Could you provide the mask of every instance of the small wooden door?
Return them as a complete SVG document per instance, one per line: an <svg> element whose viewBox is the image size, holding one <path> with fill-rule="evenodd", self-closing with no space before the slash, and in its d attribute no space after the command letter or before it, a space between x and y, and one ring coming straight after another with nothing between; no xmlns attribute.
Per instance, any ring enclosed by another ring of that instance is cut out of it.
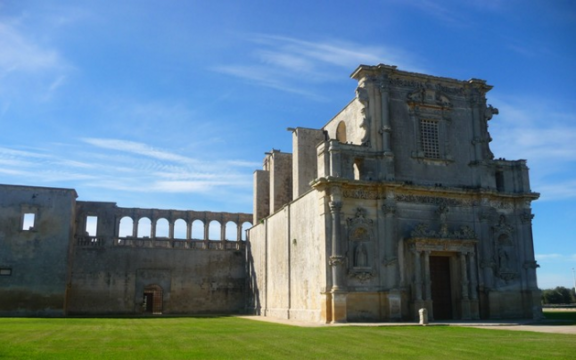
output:
<svg viewBox="0 0 576 360"><path fill-rule="evenodd" d="M450 258L445 256L432 256L429 263L430 267L431 287L431 294L433 305L433 316L435 320L440 320L453 319L451 282L450 273Z"/></svg>

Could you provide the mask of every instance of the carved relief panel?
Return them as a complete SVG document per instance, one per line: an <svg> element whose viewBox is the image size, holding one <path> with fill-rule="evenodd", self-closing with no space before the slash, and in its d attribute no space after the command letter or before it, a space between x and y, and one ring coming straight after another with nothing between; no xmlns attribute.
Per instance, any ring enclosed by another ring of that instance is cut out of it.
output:
<svg viewBox="0 0 576 360"><path fill-rule="evenodd" d="M517 269L517 257L516 259L517 250L514 241L514 228L507 223L506 216L502 214L498 219L498 223L492 226L494 246L495 251L494 256L494 271L496 276L502 281L507 284L516 280L519 276Z"/></svg>
<svg viewBox="0 0 576 360"><path fill-rule="evenodd" d="M374 253L374 227L373 220L366 218L366 210L358 206L354 217L347 219L348 231L347 241L348 249L347 253L348 261L348 274L350 278L358 280L363 283L371 279L374 275L374 266L375 262Z"/></svg>

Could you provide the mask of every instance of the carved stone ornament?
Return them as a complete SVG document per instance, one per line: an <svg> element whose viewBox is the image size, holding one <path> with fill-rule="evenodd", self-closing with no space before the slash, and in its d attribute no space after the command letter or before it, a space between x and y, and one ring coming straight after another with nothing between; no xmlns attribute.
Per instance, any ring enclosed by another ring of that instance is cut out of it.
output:
<svg viewBox="0 0 576 360"><path fill-rule="evenodd" d="M497 276L501 279L505 281L507 283L511 282L518 278L519 276L517 273L513 272L498 272Z"/></svg>
<svg viewBox="0 0 576 360"><path fill-rule="evenodd" d="M410 235L414 238L425 238L448 239L477 239L476 235L473 229L466 225L462 226L458 231L457 229L450 231L447 226L443 227L438 231L428 229L428 225L421 223L414 228Z"/></svg>
<svg viewBox="0 0 576 360"><path fill-rule="evenodd" d="M329 265L332 266L345 266L346 262L346 257L344 256L330 256L329 261Z"/></svg>
<svg viewBox="0 0 576 360"><path fill-rule="evenodd" d="M357 280L362 283L369 281L372 277L373 279L374 275L372 271L365 271L353 270L348 273L349 277L353 279Z"/></svg>
<svg viewBox="0 0 576 360"><path fill-rule="evenodd" d="M531 214L530 210L524 210L520 217L522 224L531 223L534 216L535 215Z"/></svg>
<svg viewBox="0 0 576 360"><path fill-rule="evenodd" d="M392 201L386 201L385 204L382 205L382 211L387 215L394 215L396 212L396 208L397 210L396 204Z"/></svg>
<svg viewBox="0 0 576 360"><path fill-rule="evenodd" d="M526 261L523 266L524 268L529 269L535 269L540 267L540 265L535 261Z"/></svg>
<svg viewBox="0 0 576 360"><path fill-rule="evenodd" d="M475 201L468 199L454 199L448 198L427 196L407 195L398 195L396 198L398 202L405 202L412 203L427 204L441 206L441 205L448 206L471 206L476 205Z"/></svg>
<svg viewBox="0 0 576 360"><path fill-rule="evenodd" d="M359 206L356 210L355 216L347 219L348 226L351 228L356 227L359 225L363 225L371 227L373 224L373 220L369 219L366 219L366 214L367 214L366 210L360 207Z"/></svg>
<svg viewBox="0 0 576 360"><path fill-rule="evenodd" d="M449 98L440 91L435 89L430 86L426 88L419 88L409 93L407 97L408 103L413 105L420 104L429 106L433 106L450 109L452 105Z"/></svg>
<svg viewBox="0 0 576 360"><path fill-rule="evenodd" d="M504 233L509 235L513 233L515 229L514 228L514 227L508 224L505 215L501 214L498 219L498 223L492 226L493 232L494 230L495 235L499 235Z"/></svg>
<svg viewBox="0 0 576 360"><path fill-rule="evenodd" d="M348 198L362 199L369 200L374 200L379 199L381 198L378 192L378 191L369 190L361 189L344 189L343 192L343 197Z"/></svg>

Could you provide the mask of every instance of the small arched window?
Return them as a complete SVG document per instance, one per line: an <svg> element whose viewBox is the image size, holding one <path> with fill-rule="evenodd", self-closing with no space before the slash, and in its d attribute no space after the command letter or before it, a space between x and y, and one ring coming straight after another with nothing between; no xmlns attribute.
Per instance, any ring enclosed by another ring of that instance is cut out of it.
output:
<svg viewBox="0 0 576 360"><path fill-rule="evenodd" d="M344 121L342 121L337 125L336 136L337 140L342 143L346 143L347 142L346 125Z"/></svg>
<svg viewBox="0 0 576 360"><path fill-rule="evenodd" d="M354 176L354 180L361 180L362 164L362 160L360 159L355 159L353 166Z"/></svg>

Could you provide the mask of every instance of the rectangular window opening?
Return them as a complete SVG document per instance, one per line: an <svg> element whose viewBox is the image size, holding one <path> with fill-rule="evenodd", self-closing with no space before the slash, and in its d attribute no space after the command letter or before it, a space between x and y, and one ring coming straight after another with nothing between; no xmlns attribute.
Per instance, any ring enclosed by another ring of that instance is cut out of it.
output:
<svg viewBox="0 0 576 360"><path fill-rule="evenodd" d="M11 276L12 274L12 269L10 268L0 268L0 276Z"/></svg>
<svg viewBox="0 0 576 360"><path fill-rule="evenodd" d="M22 230L27 231L33 230L35 225L35 213L24 213L23 218L22 226Z"/></svg>
<svg viewBox="0 0 576 360"><path fill-rule="evenodd" d="M86 221L86 226L85 230L87 235L90 236L97 236L97 229L98 217L96 216L87 216Z"/></svg>
<svg viewBox="0 0 576 360"><path fill-rule="evenodd" d="M421 120L421 143L423 152L425 157L430 158L439 159L440 157L439 145L438 134L438 124L436 121L428 120Z"/></svg>

